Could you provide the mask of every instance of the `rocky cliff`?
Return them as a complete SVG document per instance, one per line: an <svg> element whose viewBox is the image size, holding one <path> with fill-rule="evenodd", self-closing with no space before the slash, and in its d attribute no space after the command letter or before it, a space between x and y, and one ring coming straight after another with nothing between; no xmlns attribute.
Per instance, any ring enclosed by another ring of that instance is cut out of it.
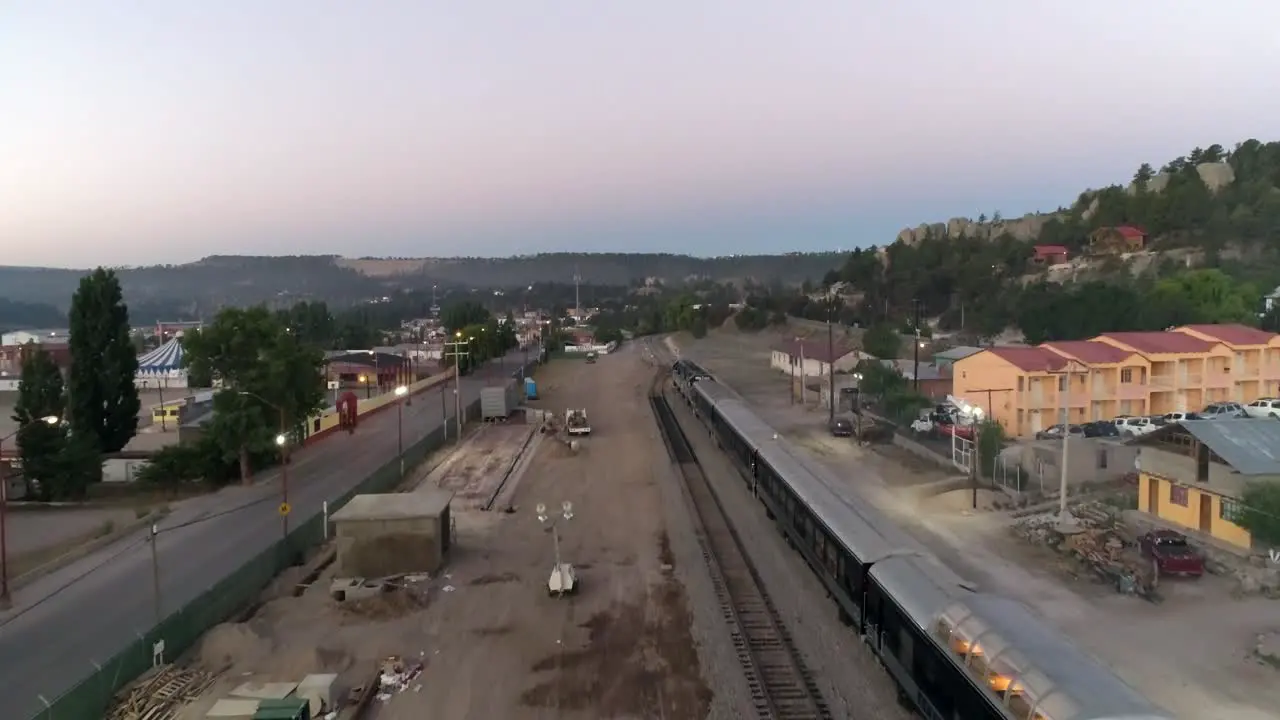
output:
<svg viewBox="0 0 1280 720"><path fill-rule="evenodd" d="M912 246L927 237L950 238L966 237L988 239L1007 233L1019 240L1030 242L1036 240L1045 224L1051 220L1066 215L1069 210L1050 213L1030 213L1016 219L1005 219L979 222L966 218L953 218L947 221L920 225L914 228L905 228L896 236L896 241ZM1201 163L1195 168L1201 180L1211 192L1215 192L1235 182L1235 174L1231 164L1224 162ZM1096 211L1099 201L1091 190L1082 194L1079 202L1088 204L1079 210L1086 222ZM1167 173L1159 173L1147 180L1146 189L1150 192L1163 192L1170 178ZM1134 182L1127 186L1126 193L1135 194L1138 190L1138 183Z"/></svg>

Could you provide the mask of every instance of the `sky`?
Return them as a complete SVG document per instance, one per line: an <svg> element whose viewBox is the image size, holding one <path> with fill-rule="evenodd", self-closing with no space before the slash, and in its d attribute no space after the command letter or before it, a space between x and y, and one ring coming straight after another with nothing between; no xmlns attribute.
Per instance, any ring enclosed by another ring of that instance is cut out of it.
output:
<svg viewBox="0 0 1280 720"><path fill-rule="evenodd" d="M1007 217L1068 204L1085 188L1127 182L1140 162L1161 163L1200 145L1280 139L1280 3L1238 0L1021 1L719 0L467 0L186 0L16 0L0 4L0 264L74 267L188 262L210 254L336 254L348 256L500 256L551 251L682 252L703 256L841 249L889 243L902 227L998 211Z"/></svg>

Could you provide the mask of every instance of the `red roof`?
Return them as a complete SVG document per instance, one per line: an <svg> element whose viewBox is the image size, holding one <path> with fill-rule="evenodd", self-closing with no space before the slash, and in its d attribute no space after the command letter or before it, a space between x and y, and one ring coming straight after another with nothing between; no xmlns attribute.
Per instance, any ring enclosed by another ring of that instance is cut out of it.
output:
<svg viewBox="0 0 1280 720"><path fill-rule="evenodd" d="M1200 353L1209 351L1216 343L1203 340L1184 333L1163 331L1152 332L1121 332L1105 333L1098 337L1105 337L1132 348L1141 353L1163 354Z"/></svg>
<svg viewBox="0 0 1280 720"><path fill-rule="evenodd" d="M1147 233L1143 230L1137 227L1130 225L1122 225L1114 228L1121 236L1127 239L1141 239L1146 237Z"/></svg>
<svg viewBox="0 0 1280 720"><path fill-rule="evenodd" d="M1186 330L1190 330L1231 345L1267 345L1276 334L1239 324L1201 324L1184 326Z"/></svg>
<svg viewBox="0 0 1280 720"><path fill-rule="evenodd" d="M1134 354L1103 342L1087 340L1089 341L1057 341L1044 343L1040 346L1061 354L1066 355L1085 363L1093 363L1104 364L1120 362Z"/></svg>
<svg viewBox="0 0 1280 720"><path fill-rule="evenodd" d="M1066 254L1070 251L1064 246L1060 245L1037 245L1033 247L1036 255L1043 255Z"/></svg>
<svg viewBox="0 0 1280 720"><path fill-rule="evenodd" d="M828 353L828 344L825 338L802 341L795 339L786 340L776 345L771 349L797 359L802 355L807 360L814 360L829 364L832 360ZM834 354L834 359L837 360L855 351L840 344L835 344L832 349Z"/></svg>
<svg viewBox="0 0 1280 720"><path fill-rule="evenodd" d="M1026 372L1040 372L1061 370L1066 364L1066 360L1060 355L1042 347L1002 346L996 346L985 350Z"/></svg>

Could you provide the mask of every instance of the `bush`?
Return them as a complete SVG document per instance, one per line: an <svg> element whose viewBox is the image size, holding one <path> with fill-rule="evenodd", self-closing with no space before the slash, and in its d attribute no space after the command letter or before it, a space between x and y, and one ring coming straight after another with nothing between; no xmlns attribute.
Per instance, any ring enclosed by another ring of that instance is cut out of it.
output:
<svg viewBox="0 0 1280 720"><path fill-rule="evenodd" d="M997 421L987 419L982 422L978 429L979 435L977 448L982 476L989 478L993 476L996 461L1005 441L1004 427Z"/></svg>

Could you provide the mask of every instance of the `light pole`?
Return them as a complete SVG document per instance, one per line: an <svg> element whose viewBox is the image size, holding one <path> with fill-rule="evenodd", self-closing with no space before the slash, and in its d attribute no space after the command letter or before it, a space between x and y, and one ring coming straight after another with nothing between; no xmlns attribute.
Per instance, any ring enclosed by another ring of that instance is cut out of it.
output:
<svg viewBox="0 0 1280 720"><path fill-rule="evenodd" d="M4 475L0 480L0 609L8 609L11 605L11 599L9 583L7 548L7 512L8 494L10 473L6 470ZM54 426L61 422L61 417L51 415L40 418L39 421ZM17 434L20 429L0 438L0 457L2 457L2 449L3 443Z"/></svg>
<svg viewBox="0 0 1280 720"><path fill-rule="evenodd" d="M859 444L861 441L861 424L862 422L860 408L860 401L861 389L860 384L863 377L861 373L855 372L852 376L855 382L856 393L854 395L854 405L852 409L857 423L855 431L855 435Z"/></svg>
<svg viewBox="0 0 1280 720"><path fill-rule="evenodd" d="M458 349L469 345L472 339L464 338L461 331L455 331L455 338L453 342L444 343L446 349L453 348L451 353L446 350L447 355L451 354L454 359L454 383L455 405L456 438L460 440L462 424L460 384L460 365L463 358L471 356L470 350L465 351Z"/></svg>
<svg viewBox="0 0 1280 720"><path fill-rule="evenodd" d="M399 459L400 477L403 478L405 473L405 463L403 449L403 413L404 399L407 395L408 389L406 385L401 385L395 388L394 393L397 398L397 419L398 441L398 453Z"/></svg>
<svg viewBox="0 0 1280 720"><path fill-rule="evenodd" d="M558 536L558 523L560 519L567 521L571 520L573 516L573 507L571 502L565 500L561 505L562 512L559 517L553 517L548 514L546 505L542 503L537 504L535 510L539 522L544 525L553 536L554 560L554 566L549 582L557 585L549 585L549 589L563 591L570 588L566 588L564 573L565 567L561 560L560 548ZM568 574L572 579L572 569Z"/></svg>
<svg viewBox="0 0 1280 720"><path fill-rule="evenodd" d="M279 431L275 438L275 443L278 447L281 470L281 503L279 510L282 520L282 536L287 538L289 525L288 518L290 509L288 499L289 465L286 415L283 407L272 402L253 391L238 391L238 395L254 398L276 410L279 416Z"/></svg>

